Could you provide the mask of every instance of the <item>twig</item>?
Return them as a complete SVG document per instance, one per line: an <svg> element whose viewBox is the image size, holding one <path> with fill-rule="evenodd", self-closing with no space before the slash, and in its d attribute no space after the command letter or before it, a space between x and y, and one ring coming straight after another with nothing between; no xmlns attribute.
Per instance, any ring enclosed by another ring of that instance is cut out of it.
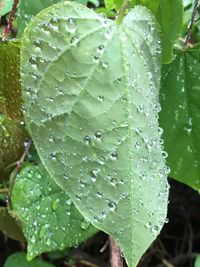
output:
<svg viewBox="0 0 200 267"><path fill-rule="evenodd" d="M106 242L100 250L101 253L103 253L106 249L108 246L108 239Z"/></svg>
<svg viewBox="0 0 200 267"><path fill-rule="evenodd" d="M10 15L8 23L6 27L5 28L2 40L5 41L7 40L11 30L14 19L15 14L19 0L14 0L14 1Z"/></svg>
<svg viewBox="0 0 200 267"><path fill-rule="evenodd" d="M109 237L110 253L110 259L111 267L123 267L123 263L121 253L119 248L116 242L117 241L114 241L111 237L110 235Z"/></svg>
<svg viewBox="0 0 200 267"><path fill-rule="evenodd" d="M188 27L188 31L185 41L186 48L187 47L189 46L189 42L191 38L193 24L194 24L195 19L197 11L199 0L195 0L192 14L191 20Z"/></svg>
<svg viewBox="0 0 200 267"><path fill-rule="evenodd" d="M99 267L97 265L92 263L85 260L81 260L80 263L86 266L91 267Z"/></svg>
<svg viewBox="0 0 200 267"><path fill-rule="evenodd" d="M16 167L13 172L10 176L10 179L9 183L10 183L8 195L8 207L10 207L11 200L10 202L11 196L11 192L14 182L15 178L19 171L27 155L29 150L32 143L31 140L29 140L24 143L24 145L25 149L20 159L16 163Z"/></svg>
<svg viewBox="0 0 200 267"><path fill-rule="evenodd" d="M126 11L128 7L130 0L124 0L124 1L121 7L117 16L116 23L119 24L121 23L126 13Z"/></svg>
<svg viewBox="0 0 200 267"><path fill-rule="evenodd" d="M176 267L173 265L165 259L163 259L162 262L165 267Z"/></svg>

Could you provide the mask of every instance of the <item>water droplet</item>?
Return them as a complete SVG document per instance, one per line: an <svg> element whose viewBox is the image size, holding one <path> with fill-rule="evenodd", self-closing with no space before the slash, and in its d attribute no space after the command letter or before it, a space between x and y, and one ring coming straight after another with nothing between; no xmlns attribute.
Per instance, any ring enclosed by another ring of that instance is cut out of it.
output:
<svg viewBox="0 0 200 267"><path fill-rule="evenodd" d="M99 94L98 99L101 103L102 102L104 101L104 96L100 95Z"/></svg>
<svg viewBox="0 0 200 267"><path fill-rule="evenodd" d="M95 133L95 137L99 142L102 138L102 135L100 131L99 131Z"/></svg>
<svg viewBox="0 0 200 267"><path fill-rule="evenodd" d="M85 136L83 140L85 144L89 145L90 143L91 145L91 138L88 134L87 136Z"/></svg>
<svg viewBox="0 0 200 267"><path fill-rule="evenodd" d="M104 62L102 62L102 67L105 69L109 68L108 67L108 62L106 61Z"/></svg>
<svg viewBox="0 0 200 267"><path fill-rule="evenodd" d="M104 48L104 45L99 45L97 49L97 53L101 54L99 55L103 54L105 46Z"/></svg>
<svg viewBox="0 0 200 267"><path fill-rule="evenodd" d="M108 204L109 209L113 211L115 210L117 206L115 202L114 201L110 201Z"/></svg>
<svg viewBox="0 0 200 267"><path fill-rule="evenodd" d="M56 159L56 154L55 153L51 153L50 155L52 160L55 161Z"/></svg>
<svg viewBox="0 0 200 267"><path fill-rule="evenodd" d="M80 41L78 37L77 36L73 36L70 41L70 43L72 46L76 46L79 42Z"/></svg>
<svg viewBox="0 0 200 267"><path fill-rule="evenodd" d="M113 160L117 160L118 156L118 155L115 151L110 154L110 158Z"/></svg>
<svg viewBox="0 0 200 267"><path fill-rule="evenodd" d="M66 30L72 34L76 32L77 28L77 26L75 20L71 18L70 17L67 21L66 28Z"/></svg>
<svg viewBox="0 0 200 267"><path fill-rule="evenodd" d="M93 62L96 64L98 64L99 60L99 56L97 55L96 54L93 58Z"/></svg>

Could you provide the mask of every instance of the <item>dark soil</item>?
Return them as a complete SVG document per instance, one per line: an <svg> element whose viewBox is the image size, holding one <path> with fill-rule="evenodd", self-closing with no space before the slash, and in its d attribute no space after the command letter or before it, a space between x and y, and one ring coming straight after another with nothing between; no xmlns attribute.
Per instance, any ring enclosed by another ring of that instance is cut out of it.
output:
<svg viewBox="0 0 200 267"><path fill-rule="evenodd" d="M193 267L195 258L200 251L200 196L198 193L187 186L177 182L170 180L171 187L170 194L170 199L168 215L169 221L164 227L160 235L143 257L137 267ZM109 267L109 253L108 238L106 234L100 232L80 246L69 251L64 254L54 253L42 255L42 258L53 263L57 267ZM2 267L7 257L17 251L23 251L26 249L23 245L16 241L11 240L0 234L0 267ZM22 267L20 266L12 266L15 267Z"/></svg>

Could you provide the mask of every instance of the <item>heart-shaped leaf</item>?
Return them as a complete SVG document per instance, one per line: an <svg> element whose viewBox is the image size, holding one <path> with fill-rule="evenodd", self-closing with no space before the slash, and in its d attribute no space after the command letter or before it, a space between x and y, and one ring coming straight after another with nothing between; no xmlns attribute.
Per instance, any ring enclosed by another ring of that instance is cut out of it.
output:
<svg viewBox="0 0 200 267"><path fill-rule="evenodd" d="M159 108L158 97L160 82L160 55L159 38L156 23L147 9L143 7L137 7L128 14L120 25L116 25L114 21L106 19L87 8L77 3L65 2L49 8L40 13L26 29L23 39L21 59L24 103L26 122L41 159L49 173L63 189L67 191L82 214L95 226L113 236L119 244L130 267L135 266L142 255L158 234L165 220L167 206L168 188L166 176L168 170L165 166L165 154L162 150L161 130L158 125L158 114Z"/></svg>

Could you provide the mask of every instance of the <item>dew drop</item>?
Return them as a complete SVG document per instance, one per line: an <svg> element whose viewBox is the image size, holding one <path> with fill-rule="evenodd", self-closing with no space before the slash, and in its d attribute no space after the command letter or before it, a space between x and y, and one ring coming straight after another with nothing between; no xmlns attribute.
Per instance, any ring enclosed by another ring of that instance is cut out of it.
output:
<svg viewBox="0 0 200 267"><path fill-rule="evenodd" d="M117 160L118 156L118 155L115 151L110 154L110 158L113 160Z"/></svg>
<svg viewBox="0 0 200 267"><path fill-rule="evenodd" d="M70 41L70 43L72 46L76 46L79 42L80 41L78 37L77 36L73 36Z"/></svg>
<svg viewBox="0 0 200 267"><path fill-rule="evenodd" d="M113 211L115 210L117 206L115 202L114 201L110 201L108 204L109 209Z"/></svg>
<svg viewBox="0 0 200 267"><path fill-rule="evenodd" d="M70 18L67 20L66 29L66 30L72 34L76 32L77 28L77 26L74 19Z"/></svg>

